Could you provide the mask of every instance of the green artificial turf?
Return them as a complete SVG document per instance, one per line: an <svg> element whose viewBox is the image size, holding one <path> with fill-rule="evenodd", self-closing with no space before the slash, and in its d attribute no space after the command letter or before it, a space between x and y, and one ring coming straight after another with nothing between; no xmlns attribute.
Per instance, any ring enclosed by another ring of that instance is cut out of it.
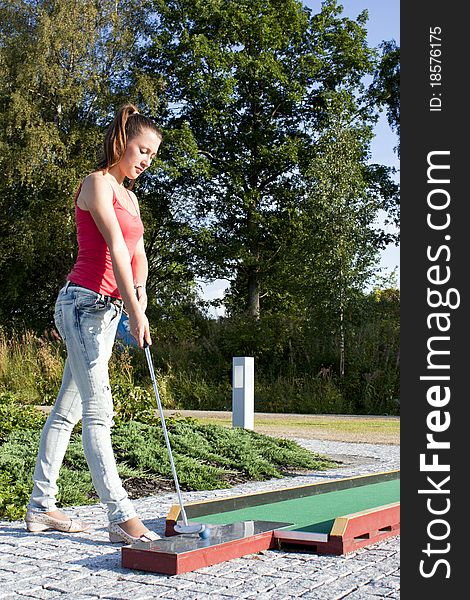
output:
<svg viewBox="0 0 470 600"><path fill-rule="evenodd" d="M232 511L207 515L194 519L199 522L210 524L226 524L252 520L284 522L294 524L286 529L323 533L329 533L336 517L345 515L369 509L399 501L400 479L395 479L387 481L356 487L277 502L244 508Z"/></svg>

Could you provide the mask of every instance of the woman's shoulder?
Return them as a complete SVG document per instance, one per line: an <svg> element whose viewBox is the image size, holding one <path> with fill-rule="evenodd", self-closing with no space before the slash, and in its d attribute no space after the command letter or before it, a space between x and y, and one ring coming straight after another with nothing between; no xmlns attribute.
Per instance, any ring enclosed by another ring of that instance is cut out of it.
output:
<svg viewBox="0 0 470 600"><path fill-rule="evenodd" d="M95 171L86 176L82 183L82 190L87 194L91 193L92 194L104 195L107 197L113 197L113 188L106 176L102 171Z"/></svg>
<svg viewBox="0 0 470 600"><path fill-rule="evenodd" d="M96 171L86 176L82 182L79 196L77 200L79 207L87 209L90 205L90 203L95 203L103 200L107 202L113 199L113 189L109 182L101 171Z"/></svg>

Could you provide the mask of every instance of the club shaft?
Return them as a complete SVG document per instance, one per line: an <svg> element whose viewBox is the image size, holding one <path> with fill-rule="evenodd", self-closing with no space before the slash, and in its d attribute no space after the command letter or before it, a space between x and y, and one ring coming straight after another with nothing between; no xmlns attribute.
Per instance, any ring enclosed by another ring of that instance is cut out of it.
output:
<svg viewBox="0 0 470 600"><path fill-rule="evenodd" d="M149 346L145 346L145 352L147 361L154 390L156 398L164 435L170 461L174 481L184 525L188 527L188 522L179 484L177 473L175 466L170 442L167 429L164 415L156 380L152 359Z"/></svg>

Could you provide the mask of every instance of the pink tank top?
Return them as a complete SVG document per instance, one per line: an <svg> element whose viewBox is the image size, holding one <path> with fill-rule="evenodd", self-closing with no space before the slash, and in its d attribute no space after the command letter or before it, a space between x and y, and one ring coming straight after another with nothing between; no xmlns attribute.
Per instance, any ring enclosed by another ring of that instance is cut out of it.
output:
<svg viewBox="0 0 470 600"><path fill-rule="evenodd" d="M75 264L67 279L78 285L88 288L98 293L114 297L121 298L114 274L109 250L105 240L96 225L90 212L80 208L76 203L81 187L80 186L75 196L75 209L78 246L78 256ZM130 260L133 258L136 246L143 234L144 228L139 215L133 215L120 204L113 189L113 201L114 209L128 249Z"/></svg>

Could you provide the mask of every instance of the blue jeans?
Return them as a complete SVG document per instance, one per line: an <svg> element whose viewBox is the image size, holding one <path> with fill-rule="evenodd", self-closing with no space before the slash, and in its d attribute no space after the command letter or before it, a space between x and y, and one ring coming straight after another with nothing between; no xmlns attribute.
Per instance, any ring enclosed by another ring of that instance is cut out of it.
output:
<svg viewBox="0 0 470 600"><path fill-rule="evenodd" d="M108 298L85 288L67 284L60 291L56 302L54 315L56 326L67 347L67 355L61 387L55 404L43 428L33 479L34 484L28 508L32 511L47 512L56 510L57 479L73 428L82 418L82 441L85 455L94 486L102 503L107 506L109 521L119 523L134 517L136 513L118 474L111 442L111 427L113 423L113 404L109 381L108 366L122 309Z"/></svg>

